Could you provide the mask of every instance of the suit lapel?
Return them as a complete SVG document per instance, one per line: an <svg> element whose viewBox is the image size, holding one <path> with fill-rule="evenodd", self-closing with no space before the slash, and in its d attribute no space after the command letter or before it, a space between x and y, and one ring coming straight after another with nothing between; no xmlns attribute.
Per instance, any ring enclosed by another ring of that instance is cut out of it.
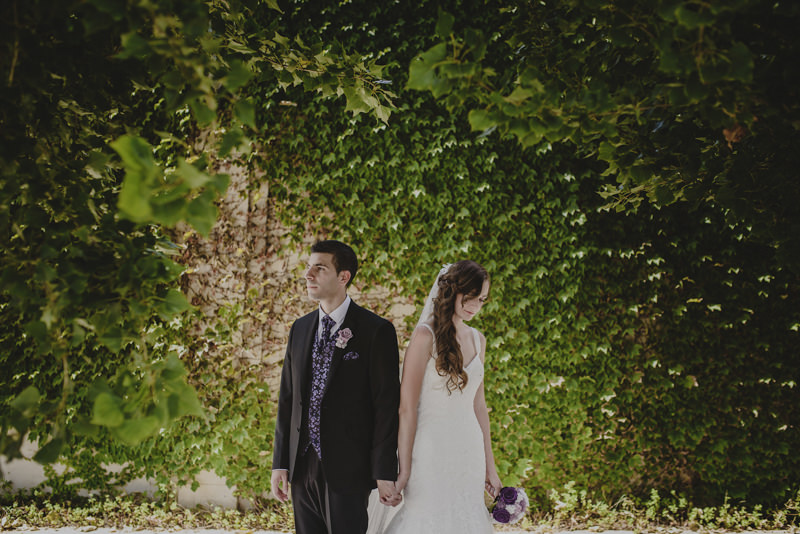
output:
<svg viewBox="0 0 800 534"><path fill-rule="evenodd" d="M299 347L298 360L299 369L298 370L302 399L308 398L308 392L311 381L310 377L311 373L311 361L314 339L317 331L319 320L319 312L315 311L307 315L309 324L305 325L302 334L301 342Z"/></svg>
<svg viewBox="0 0 800 534"><path fill-rule="evenodd" d="M344 329L349 328L353 334L354 339L358 335L357 330L355 327L355 318L358 313L358 306L351 300L346 316L339 330L334 335L334 339L338 338L338 333ZM332 379L336 372L338 367L342 360L344 354L349 350L347 347L343 348L335 347L332 358L330 370L327 377L323 393L323 398L327 391ZM353 342L352 338L349 342Z"/></svg>

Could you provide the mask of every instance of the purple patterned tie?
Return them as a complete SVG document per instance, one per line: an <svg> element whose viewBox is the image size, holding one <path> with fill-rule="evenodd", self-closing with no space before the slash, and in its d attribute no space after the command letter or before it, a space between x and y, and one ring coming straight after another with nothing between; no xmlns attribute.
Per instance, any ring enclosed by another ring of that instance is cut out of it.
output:
<svg viewBox="0 0 800 534"><path fill-rule="evenodd" d="M330 369L333 352L335 345L331 337L331 329L336 322L326 314L322 319L323 330L321 336L316 338L312 350L312 379L308 418L309 446L313 447L320 459L322 456L320 434L320 428L321 406L324 389Z"/></svg>

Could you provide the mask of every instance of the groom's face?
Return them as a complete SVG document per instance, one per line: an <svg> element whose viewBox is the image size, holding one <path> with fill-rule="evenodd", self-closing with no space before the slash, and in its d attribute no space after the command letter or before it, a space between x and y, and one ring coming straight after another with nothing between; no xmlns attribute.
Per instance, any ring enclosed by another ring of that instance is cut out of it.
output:
<svg viewBox="0 0 800 534"><path fill-rule="evenodd" d="M306 286L309 297L315 300L323 300L335 297L346 291L346 283L349 278L349 271L344 271L337 273L333 261L333 255L329 253L312 253L309 258L305 275Z"/></svg>

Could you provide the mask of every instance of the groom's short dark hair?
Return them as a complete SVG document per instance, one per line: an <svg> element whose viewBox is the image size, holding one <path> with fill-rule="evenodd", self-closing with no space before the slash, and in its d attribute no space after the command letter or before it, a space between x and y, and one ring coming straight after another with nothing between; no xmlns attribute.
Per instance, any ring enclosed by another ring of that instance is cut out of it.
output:
<svg viewBox="0 0 800 534"><path fill-rule="evenodd" d="M338 273L345 270L350 272L351 276L347 284L348 287L355 277L358 267L358 261L355 253L351 247L339 241L333 240L323 240L315 243L311 248L311 253L327 253L332 254L334 267Z"/></svg>

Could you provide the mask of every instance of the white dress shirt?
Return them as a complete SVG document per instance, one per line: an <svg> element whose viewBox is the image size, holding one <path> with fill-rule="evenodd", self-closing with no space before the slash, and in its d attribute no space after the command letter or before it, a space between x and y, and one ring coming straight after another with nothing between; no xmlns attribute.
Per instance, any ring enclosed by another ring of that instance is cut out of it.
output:
<svg viewBox="0 0 800 534"><path fill-rule="evenodd" d="M335 323L331 328L331 334L332 334L339 330L345 318L351 302L351 298L347 295L343 303L328 315L333 319ZM322 319L325 315L325 313L320 306L319 310L318 323L317 338L321 337L323 329Z"/></svg>

